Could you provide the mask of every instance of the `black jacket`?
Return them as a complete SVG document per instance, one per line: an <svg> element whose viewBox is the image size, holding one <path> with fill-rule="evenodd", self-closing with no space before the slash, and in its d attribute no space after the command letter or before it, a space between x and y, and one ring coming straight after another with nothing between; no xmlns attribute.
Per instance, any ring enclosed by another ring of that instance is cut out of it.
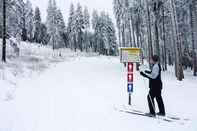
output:
<svg viewBox="0 0 197 131"><path fill-rule="evenodd" d="M149 79L149 86L150 90L155 90L155 91L159 90L157 91L162 90L162 86L161 73L161 66L162 65L158 64L159 70L157 75L156 78L151 78L149 74L151 74L153 70L153 69L150 71L145 71L145 73L142 73L141 71L141 75ZM156 66L158 65L153 65Z"/></svg>

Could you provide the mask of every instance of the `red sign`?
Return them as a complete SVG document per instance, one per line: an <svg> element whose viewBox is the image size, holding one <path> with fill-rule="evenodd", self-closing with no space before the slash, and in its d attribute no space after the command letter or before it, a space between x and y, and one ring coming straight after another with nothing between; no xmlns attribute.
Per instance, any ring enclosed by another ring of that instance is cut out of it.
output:
<svg viewBox="0 0 197 131"><path fill-rule="evenodd" d="M133 82L133 73L128 73L128 77L127 78L128 82Z"/></svg>
<svg viewBox="0 0 197 131"><path fill-rule="evenodd" d="M129 62L128 65L128 72L133 72L133 63Z"/></svg>

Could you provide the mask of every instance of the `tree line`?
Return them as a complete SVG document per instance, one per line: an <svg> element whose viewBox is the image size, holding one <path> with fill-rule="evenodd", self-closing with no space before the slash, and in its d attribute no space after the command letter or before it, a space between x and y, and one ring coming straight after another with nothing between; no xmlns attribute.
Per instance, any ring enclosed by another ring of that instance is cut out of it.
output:
<svg viewBox="0 0 197 131"><path fill-rule="evenodd" d="M82 7L79 2L76 6L71 2L69 15L67 24L66 24L62 13L60 9L58 8L55 0L49 0L48 2L47 15L46 22L42 22L42 19L40 10L37 6L34 10L32 4L29 0L23 1L25 0L6 0L6 38L14 37L18 38L23 41L27 41L37 43L44 45L50 45L54 49L65 48L69 48L75 51L79 50L82 51L93 52L97 52L104 55L117 55L118 51L118 45L117 45L115 28L111 18L106 12L100 12L100 13L95 10L91 17L87 7ZM0 0L0 36L2 39L3 25L3 4L2 6L4 0Z"/></svg>
<svg viewBox="0 0 197 131"><path fill-rule="evenodd" d="M193 75L196 76L197 74L197 60L196 56L197 48L197 0L114 0L113 3L116 20L118 31L118 39L121 46L126 47L138 47L143 48L145 57L146 55L148 60L153 54L159 55L161 62L163 70L167 70L167 65L175 65L175 74L178 80L183 80L184 76L183 70L189 68L193 69Z"/></svg>

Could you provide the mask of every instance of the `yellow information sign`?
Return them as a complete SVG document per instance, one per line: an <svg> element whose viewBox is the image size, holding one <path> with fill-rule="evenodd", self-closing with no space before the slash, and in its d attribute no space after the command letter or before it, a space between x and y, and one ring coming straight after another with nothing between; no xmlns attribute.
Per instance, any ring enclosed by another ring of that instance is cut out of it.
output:
<svg viewBox="0 0 197 131"><path fill-rule="evenodd" d="M124 48L120 48L120 60L122 63L129 62L137 63L141 62L141 48L128 48L122 47Z"/></svg>

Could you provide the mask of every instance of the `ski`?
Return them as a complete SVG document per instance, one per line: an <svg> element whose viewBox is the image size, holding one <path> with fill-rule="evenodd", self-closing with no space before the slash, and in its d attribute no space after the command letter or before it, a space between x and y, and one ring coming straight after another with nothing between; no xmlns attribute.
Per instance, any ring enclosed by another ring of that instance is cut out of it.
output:
<svg viewBox="0 0 197 131"><path fill-rule="evenodd" d="M144 113L133 111L126 110L122 109L118 109L116 108L114 109L120 112L128 113L129 114L136 115L140 116L147 117L155 119L162 120L168 122L177 122L175 121L174 120L163 117L159 117L155 116L156 117L148 115L145 113Z"/></svg>
<svg viewBox="0 0 197 131"><path fill-rule="evenodd" d="M128 113L129 114L143 116L152 118L162 120L168 122L177 122L181 124L185 124L183 123L190 120L188 119L183 119L179 117L167 114L166 116L162 116L156 115L155 117L148 115L146 115L148 114L144 112L139 110L133 109L129 106L129 107L124 105L120 108L114 107L114 109L120 112Z"/></svg>
<svg viewBox="0 0 197 131"><path fill-rule="evenodd" d="M166 114L166 116L159 116L162 117L166 117L166 118L179 121L183 120L184 121L189 121L189 119L187 118L181 118L177 116L169 114ZM123 109L128 110L133 112L144 113L144 112L139 110L133 109L129 106L123 105Z"/></svg>

